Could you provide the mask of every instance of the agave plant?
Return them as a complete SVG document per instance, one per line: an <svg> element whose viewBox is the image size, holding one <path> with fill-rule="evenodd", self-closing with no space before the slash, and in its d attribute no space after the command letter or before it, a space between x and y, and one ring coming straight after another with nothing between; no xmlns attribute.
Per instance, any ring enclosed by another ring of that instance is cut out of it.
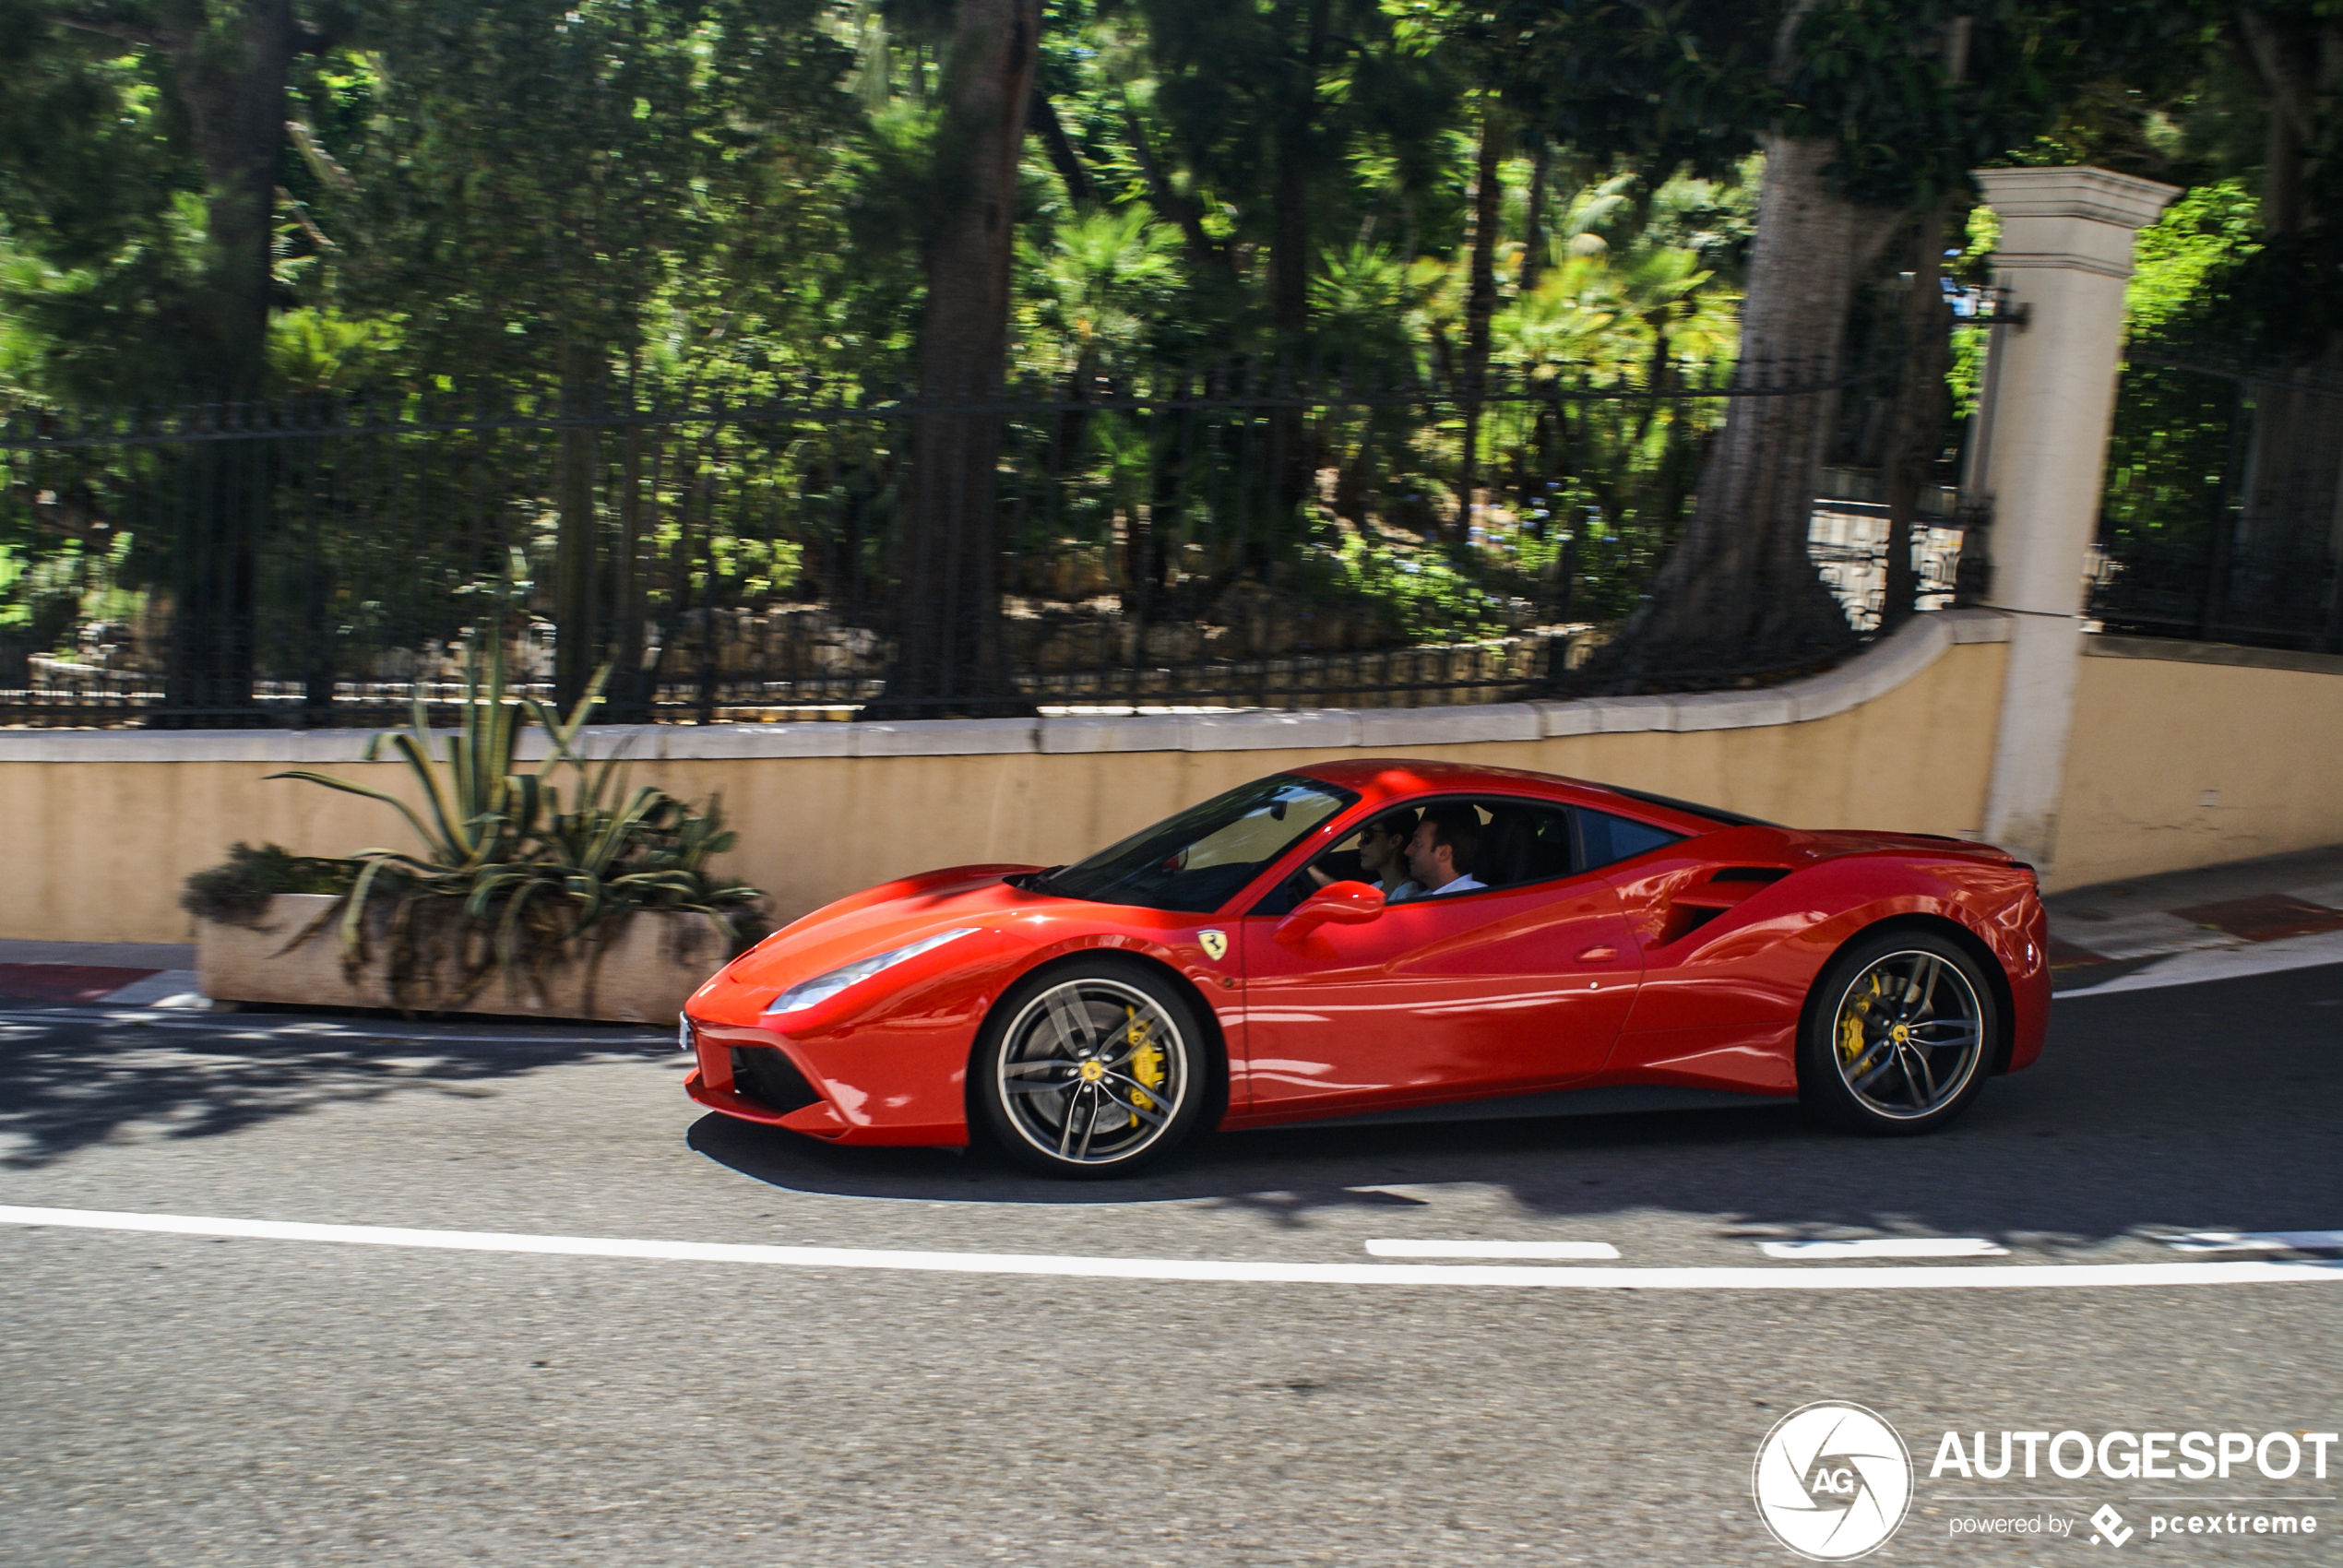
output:
<svg viewBox="0 0 2343 1568"><path fill-rule="evenodd" d="M699 913L708 919L731 948L744 944L741 916L762 898L761 891L738 882L714 880L707 871L708 860L732 848L738 835L722 829L718 797L701 813L656 787L612 788L615 756L595 768L569 747L556 760L577 772L576 809L563 811L558 787L545 787L546 822L527 857L482 867L473 874L465 911L471 920L495 922L497 955L510 967L521 962L532 908L551 906L568 934L582 932L615 910L644 907Z"/></svg>
<svg viewBox="0 0 2343 1568"><path fill-rule="evenodd" d="M401 814L425 845L423 853L380 848L363 849L351 857L361 868L342 918L342 941L355 952L366 900L382 876L395 873L426 891L451 894L467 890L482 870L524 858L533 847L539 816L548 804L544 773L556 764L576 759L575 742L597 701L608 671L599 671L565 721L536 699L507 697L501 640L491 636L484 661L477 649L468 658L461 724L445 742L444 755L435 759L428 710L420 693L413 697L410 727L370 737L363 759L375 762L387 745L407 766L425 806L421 814L398 796L378 788L312 770L290 770L267 777L299 779L381 802ZM553 741L550 755L535 771L520 772L515 766L524 718L540 722Z"/></svg>
<svg viewBox="0 0 2343 1568"><path fill-rule="evenodd" d="M460 899L465 920L490 933L486 962L470 966L472 984L499 963L515 978L616 911L647 908L699 912L736 948L743 942L745 911L763 897L758 889L710 877L707 861L733 846L736 836L722 829L718 801L703 813L654 786L626 789L623 755L590 762L578 746L609 671L599 671L565 718L536 699L508 695L501 646L468 660L461 723L437 750L423 701L416 696L409 727L370 739L364 759L375 761L387 748L406 764L423 804L421 812L390 791L332 775L300 769L273 774L375 800L399 812L424 845L422 851L371 847L350 858L357 872L340 912L340 940L353 962L363 956L367 902L380 885L401 887L394 929L410 932L416 900L433 897ZM546 731L548 754L532 769L517 766L520 735L531 721Z"/></svg>

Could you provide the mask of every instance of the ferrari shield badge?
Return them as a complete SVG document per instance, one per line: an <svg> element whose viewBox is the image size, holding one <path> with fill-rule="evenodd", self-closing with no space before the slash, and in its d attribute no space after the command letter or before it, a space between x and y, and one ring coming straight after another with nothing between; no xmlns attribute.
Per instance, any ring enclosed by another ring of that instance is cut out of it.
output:
<svg viewBox="0 0 2343 1568"><path fill-rule="evenodd" d="M1204 951L1210 959L1217 962L1223 958L1228 949L1228 939L1224 932L1215 929L1207 929L1199 932L1199 943Z"/></svg>

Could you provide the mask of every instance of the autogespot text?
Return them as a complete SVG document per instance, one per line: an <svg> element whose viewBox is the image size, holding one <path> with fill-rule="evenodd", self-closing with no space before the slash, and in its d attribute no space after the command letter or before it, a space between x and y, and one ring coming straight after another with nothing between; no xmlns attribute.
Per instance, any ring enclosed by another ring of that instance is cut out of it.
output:
<svg viewBox="0 0 2343 1568"><path fill-rule="evenodd" d="M2312 1479L2326 1478L2329 1448L2339 1440L2337 1432L2146 1431L2109 1431L2096 1439L2077 1430L2052 1433L2044 1431L2003 1431L1994 1448L1981 1431L1973 1435L1973 1452L1958 1431L1945 1431L1930 1473L1932 1479L1952 1474L1964 1479L1998 1479L2011 1476L2013 1465L2022 1463L2022 1477L2036 1478L2041 1462L2058 1478L2075 1480L2095 1473L2111 1479L2227 1479L2248 1473L2247 1464L2267 1479L2289 1479L2306 1470Z"/></svg>

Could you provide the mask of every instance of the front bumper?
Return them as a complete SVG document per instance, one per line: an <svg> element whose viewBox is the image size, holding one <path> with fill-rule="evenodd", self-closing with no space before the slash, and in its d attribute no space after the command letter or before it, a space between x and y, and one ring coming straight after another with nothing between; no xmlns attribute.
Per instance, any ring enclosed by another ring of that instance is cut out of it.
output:
<svg viewBox="0 0 2343 1568"><path fill-rule="evenodd" d="M693 1024L696 1067L686 1077L685 1091L696 1102L727 1116L781 1127L834 1143L870 1146L962 1146L969 1140L960 1087L965 1074L966 1046L950 1047L941 1061L903 1061L877 1037L858 1043L861 1049L815 1048L763 1028Z"/></svg>

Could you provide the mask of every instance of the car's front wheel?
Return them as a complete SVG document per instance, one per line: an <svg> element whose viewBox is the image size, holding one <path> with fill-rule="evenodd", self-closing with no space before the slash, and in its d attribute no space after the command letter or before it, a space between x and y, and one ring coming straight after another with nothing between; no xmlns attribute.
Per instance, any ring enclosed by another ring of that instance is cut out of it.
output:
<svg viewBox="0 0 2343 1568"><path fill-rule="evenodd" d="M1982 1088L1998 1025L1993 992L1975 960L1957 943L1931 932L1902 929L1859 941L1839 956L1819 980L1798 1057L1800 1090L1808 1106L1829 1120L1857 1131L1893 1135L1935 1131L1961 1115Z"/></svg>
<svg viewBox="0 0 2343 1568"><path fill-rule="evenodd" d="M1003 1146L1022 1164L1055 1175L1096 1177L1128 1173L1165 1155L1186 1138L1204 1111L1211 1058L1203 1028L1188 1000L1160 977L1137 965L1100 958L1053 968L1016 987L993 1012L971 1063L974 1094L984 1121Z"/></svg>

